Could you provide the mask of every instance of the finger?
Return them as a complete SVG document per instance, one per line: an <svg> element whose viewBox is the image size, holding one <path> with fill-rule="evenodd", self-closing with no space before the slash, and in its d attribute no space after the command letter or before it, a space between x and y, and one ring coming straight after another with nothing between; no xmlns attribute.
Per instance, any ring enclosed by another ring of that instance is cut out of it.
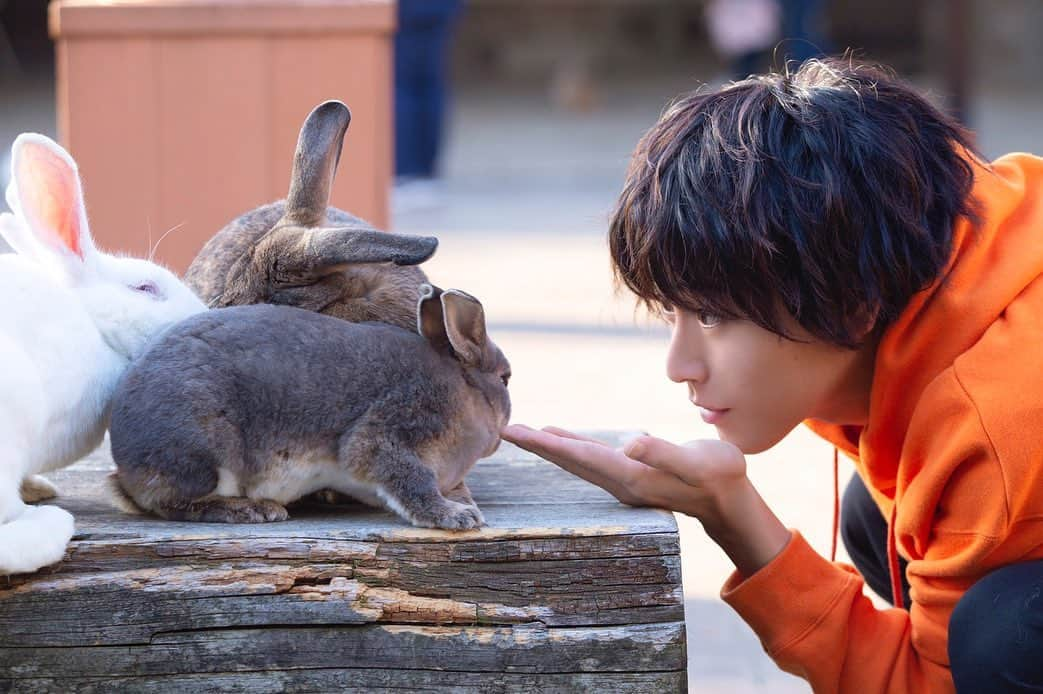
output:
<svg viewBox="0 0 1043 694"><path fill-rule="evenodd" d="M557 441L573 441L573 439L568 439L546 431L534 429L526 425L513 424L504 428L501 432L501 437L520 447L540 455Z"/></svg>
<svg viewBox="0 0 1043 694"><path fill-rule="evenodd" d="M537 431L526 425L522 424L510 424L501 430L501 437L513 443L518 443L519 441L526 440L532 432Z"/></svg>
<svg viewBox="0 0 1043 694"><path fill-rule="evenodd" d="M545 458L555 454L551 451L557 450L560 455L560 446L555 450L554 442L560 438L565 441L573 441L569 439L565 439L549 432L533 429L527 425L513 424L504 428L501 432L501 437L522 448Z"/></svg>
<svg viewBox="0 0 1043 694"><path fill-rule="evenodd" d="M529 433L536 431L532 428L523 424L512 424L501 430L501 435L508 440L513 442L518 439L526 438ZM568 430L553 426L545 426L541 430L560 437L574 440L600 444L601 442L595 439L572 432Z"/></svg>
<svg viewBox="0 0 1043 694"><path fill-rule="evenodd" d="M568 472L605 489L625 503L635 503L633 494L628 492L627 484L644 465L628 458L618 451L595 441L567 438L548 431L536 431L522 425L504 434L505 438L510 438L517 445L557 465Z"/></svg>
<svg viewBox="0 0 1043 694"><path fill-rule="evenodd" d="M554 434L561 437L581 441L605 445L603 443L593 438L578 434L567 430L552 426L543 427L543 431Z"/></svg>
<svg viewBox="0 0 1043 694"><path fill-rule="evenodd" d="M616 450L596 441L562 437L547 431L537 431L530 434L529 441L541 450L541 455L557 462L566 461L570 464L577 465L593 470L609 478L619 480L625 479L640 464Z"/></svg>
<svg viewBox="0 0 1043 694"><path fill-rule="evenodd" d="M686 446L680 446L653 436L642 436L633 440L624 448L624 452L630 457L656 469L670 473L688 482L692 475L693 468L698 466L698 441Z"/></svg>
<svg viewBox="0 0 1043 694"><path fill-rule="evenodd" d="M542 456L551 463L571 474L603 489L620 501L632 505L639 505L634 495L630 493L626 486L618 480L609 477L595 469L579 464L574 461L565 459L559 459L548 455Z"/></svg>

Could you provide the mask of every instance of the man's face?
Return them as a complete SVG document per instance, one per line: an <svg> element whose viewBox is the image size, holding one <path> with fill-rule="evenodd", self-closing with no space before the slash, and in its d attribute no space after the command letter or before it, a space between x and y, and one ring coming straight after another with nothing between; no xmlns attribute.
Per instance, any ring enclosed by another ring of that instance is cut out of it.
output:
<svg viewBox="0 0 1043 694"><path fill-rule="evenodd" d="M761 452L773 446L806 418L815 418L841 424L861 424L867 416L873 354L872 347L851 350L824 343L812 337L788 315L782 325L796 340L783 338L746 320L724 319L702 313L678 310L667 317L673 328L667 363L667 376L673 381L687 384L690 399L698 408L703 419L716 427L720 438L735 445L748 454Z"/></svg>

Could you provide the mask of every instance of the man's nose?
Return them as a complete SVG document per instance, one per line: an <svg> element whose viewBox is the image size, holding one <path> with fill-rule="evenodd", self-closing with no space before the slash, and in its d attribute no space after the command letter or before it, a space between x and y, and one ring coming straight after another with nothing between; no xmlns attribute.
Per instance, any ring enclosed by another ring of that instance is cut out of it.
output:
<svg viewBox="0 0 1043 694"><path fill-rule="evenodd" d="M666 363L667 376L671 380L678 383L689 382L700 383L705 382L708 376L708 371L706 363L701 352L701 336L680 321L676 321L672 329L671 340Z"/></svg>

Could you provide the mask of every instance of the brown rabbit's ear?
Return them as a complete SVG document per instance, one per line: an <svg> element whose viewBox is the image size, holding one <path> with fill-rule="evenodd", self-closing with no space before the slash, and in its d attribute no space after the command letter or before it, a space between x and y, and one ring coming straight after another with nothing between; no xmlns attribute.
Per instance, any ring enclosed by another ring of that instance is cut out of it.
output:
<svg viewBox="0 0 1043 694"><path fill-rule="evenodd" d="M310 283L341 270L352 264L383 263L389 262L399 265L413 265L423 262L432 256L438 245L437 238L377 231L373 229L340 228L306 229L297 227L274 231L258 249L273 270L269 275L277 281L292 284Z"/></svg>
<svg viewBox="0 0 1043 694"><path fill-rule="evenodd" d="M420 294L417 307L417 327L419 334L426 338L437 349L447 351L451 348L447 335L441 300L442 289L429 284L422 284L420 288Z"/></svg>
<svg viewBox="0 0 1043 694"><path fill-rule="evenodd" d="M284 218L295 224L311 227L324 223L332 186L342 147L343 139L351 119L350 109L340 101L331 100L320 104L308 115L301 129L295 154L290 186Z"/></svg>
<svg viewBox="0 0 1043 694"><path fill-rule="evenodd" d="M487 337L484 310L481 304L475 297L456 289L448 289L441 294L441 301L447 338L455 354L467 366L480 366L487 342Z"/></svg>

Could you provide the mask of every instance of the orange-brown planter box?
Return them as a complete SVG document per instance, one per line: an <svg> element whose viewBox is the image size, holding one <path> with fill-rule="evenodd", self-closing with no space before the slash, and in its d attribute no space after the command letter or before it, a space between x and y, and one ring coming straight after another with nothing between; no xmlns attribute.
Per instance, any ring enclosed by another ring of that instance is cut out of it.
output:
<svg viewBox="0 0 1043 694"><path fill-rule="evenodd" d="M285 196L298 131L307 113L322 100L339 99L351 106L353 116L331 202L385 228L388 221L387 196L392 170L392 35L395 25L395 0L54 0L50 7L50 30L57 43L58 134L80 165L92 230L101 248L147 255L148 241L177 225L183 225L163 242L157 258L183 272L204 241L240 212Z"/></svg>

